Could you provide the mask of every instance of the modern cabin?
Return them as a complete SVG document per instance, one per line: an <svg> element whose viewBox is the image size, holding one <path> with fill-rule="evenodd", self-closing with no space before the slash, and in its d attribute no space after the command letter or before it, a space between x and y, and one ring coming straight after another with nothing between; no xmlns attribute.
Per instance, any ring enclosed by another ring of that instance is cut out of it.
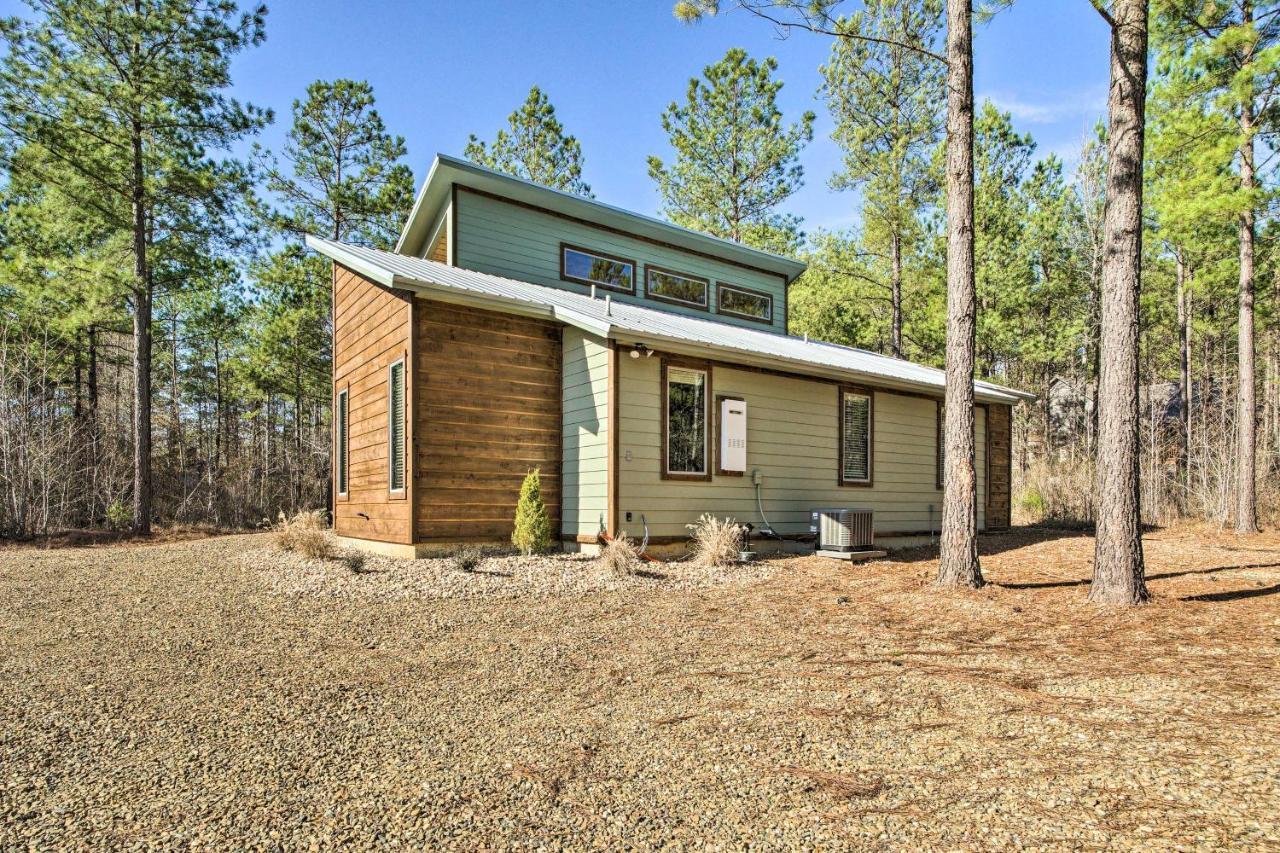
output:
<svg viewBox="0 0 1280 853"><path fill-rule="evenodd" d="M768 528L782 541L807 541L814 507L871 508L878 543L930 537L940 526L943 371L882 355L787 335L787 292L804 264L438 155L393 252L309 237L308 246L333 260L335 528L340 537L372 550L409 556L449 542L507 542L522 479L533 467L541 470L544 499L567 549L593 548L602 530L660 544L686 541L688 525L705 512ZM975 382L979 529L1009 525L1011 407L1030 395L986 382Z"/></svg>

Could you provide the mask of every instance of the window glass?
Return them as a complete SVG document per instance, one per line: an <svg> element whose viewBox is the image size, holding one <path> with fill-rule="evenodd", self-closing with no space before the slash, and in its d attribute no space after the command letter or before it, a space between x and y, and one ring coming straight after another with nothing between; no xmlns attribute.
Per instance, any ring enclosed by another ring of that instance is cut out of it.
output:
<svg viewBox="0 0 1280 853"><path fill-rule="evenodd" d="M668 473L679 474L706 474L706 373L699 371L672 367L668 369L667 392L667 465Z"/></svg>
<svg viewBox="0 0 1280 853"><path fill-rule="evenodd" d="M405 488L405 413L404 382L404 362L400 361L391 365L389 397L390 412L389 423L389 454L390 470L389 474L390 490L397 491Z"/></svg>
<svg viewBox="0 0 1280 853"><path fill-rule="evenodd" d="M721 285L718 294L719 311L723 313L770 321L772 320L772 300L769 296L746 291L726 285Z"/></svg>
<svg viewBox="0 0 1280 853"><path fill-rule="evenodd" d="M634 289L634 265L629 262L596 254L570 247L563 247L563 269L565 278L580 282L629 291Z"/></svg>
<svg viewBox="0 0 1280 853"><path fill-rule="evenodd" d="M844 482L865 482L870 480L870 417L871 401L868 395L845 391L842 395L842 449L843 455L841 477Z"/></svg>
<svg viewBox="0 0 1280 853"><path fill-rule="evenodd" d="M704 280L649 268L647 272L647 291L649 295L660 299L678 302L705 308L708 303L708 283Z"/></svg>

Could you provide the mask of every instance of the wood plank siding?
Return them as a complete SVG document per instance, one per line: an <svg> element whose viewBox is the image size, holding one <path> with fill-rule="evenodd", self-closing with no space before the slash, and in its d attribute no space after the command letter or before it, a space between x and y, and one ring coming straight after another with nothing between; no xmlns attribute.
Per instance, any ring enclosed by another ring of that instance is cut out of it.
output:
<svg viewBox="0 0 1280 853"><path fill-rule="evenodd" d="M335 469L335 530L339 535L397 543L411 543L410 504L408 491L394 494L389 490L388 426L388 370L391 364L410 355L411 297L406 293L388 289L340 265L334 265L334 398L345 389L348 394L348 445L349 485L346 495L339 493ZM407 388L407 405L413 398Z"/></svg>
<svg viewBox="0 0 1280 853"><path fill-rule="evenodd" d="M421 542L456 540L509 540L520 488L527 471L540 467L543 497L556 530L560 525L562 434L562 346L560 325L551 322L419 299L415 311L415 368L412 381L419 401L413 418L416 541Z"/></svg>
<svg viewBox="0 0 1280 853"><path fill-rule="evenodd" d="M989 474L990 482L987 512L987 529L1007 529L1011 522L1011 406L992 404L987 407L989 415L988 451L990 455Z"/></svg>

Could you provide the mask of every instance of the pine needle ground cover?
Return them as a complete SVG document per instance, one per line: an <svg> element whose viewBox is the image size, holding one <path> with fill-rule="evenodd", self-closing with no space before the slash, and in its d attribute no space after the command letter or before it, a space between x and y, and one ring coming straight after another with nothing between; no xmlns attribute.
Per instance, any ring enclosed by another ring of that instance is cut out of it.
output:
<svg viewBox="0 0 1280 853"><path fill-rule="evenodd" d="M1280 844L1275 814L1280 780L1280 535L1240 536L1186 527L1152 531L1145 542L1153 606L1112 614L1085 604L1092 539L1073 532L1027 532L984 537L984 590L940 595L931 588L937 562L923 550L856 567L814 558L781 560L749 581L678 589L662 582L571 594L428 600L280 593L271 568L246 562L245 553L272 554L268 534L139 547L0 550L0 848L397 846L420 848L697 846L805 848L1268 849ZM381 583L381 566L375 561L351 582Z"/></svg>

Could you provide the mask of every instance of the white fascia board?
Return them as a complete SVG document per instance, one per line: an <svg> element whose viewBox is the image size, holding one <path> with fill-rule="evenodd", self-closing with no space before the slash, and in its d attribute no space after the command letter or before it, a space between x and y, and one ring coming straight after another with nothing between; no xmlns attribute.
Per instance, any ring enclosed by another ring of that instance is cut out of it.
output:
<svg viewBox="0 0 1280 853"><path fill-rule="evenodd" d="M347 251L339 244L309 234L304 238L308 247L386 287L396 287L396 277L391 270L368 261Z"/></svg>
<svg viewBox="0 0 1280 853"><path fill-rule="evenodd" d="M553 310L556 317L567 324L601 337L608 338L611 334L614 327L610 323L571 309L556 306Z"/></svg>
<svg viewBox="0 0 1280 853"><path fill-rule="evenodd" d="M433 160L428 173L418 193L410 213L403 226L393 250L396 254L402 252L410 231L417 219L435 174L440 164L440 158L438 154Z"/></svg>

